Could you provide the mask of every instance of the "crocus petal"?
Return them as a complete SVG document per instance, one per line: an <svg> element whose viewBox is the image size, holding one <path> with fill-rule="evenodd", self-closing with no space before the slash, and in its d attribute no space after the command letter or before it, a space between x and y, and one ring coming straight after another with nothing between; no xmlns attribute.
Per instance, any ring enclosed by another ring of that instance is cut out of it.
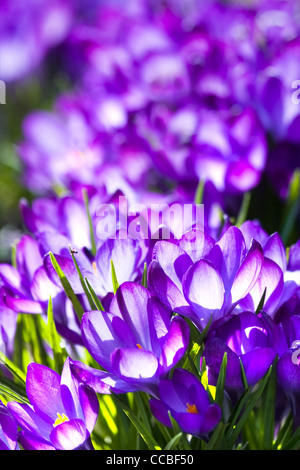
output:
<svg viewBox="0 0 300 470"><path fill-rule="evenodd" d="M278 233L273 233L269 238L263 247L264 256L276 262L284 273L287 267L287 262L286 251L282 239Z"/></svg>
<svg viewBox="0 0 300 470"><path fill-rule="evenodd" d="M238 271L233 283L231 290L232 303L234 303L241 299L245 297L252 288L257 280L262 268L263 260L263 253L260 244L253 240L250 248Z"/></svg>
<svg viewBox="0 0 300 470"><path fill-rule="evenodd" d="M206 346L204 351L204 355L207 366L208 372L208 380L211 385L216 385L219 374L220 369L225 352L227 353L226 383L226 387L231 388L238 388L242 387L242 383L241 368L239 358L223 341L218 338L212 338Z"/></svg>
<svg viewBox="0 0 300 470"><path fill-rule="evenodd" d="M246 243L246 247L249 249L251 245L253 239L257 241L261 246L264 246L268 239L268 235L266 231L262 228L260 222L255 220L256 221L245 221L240 227L240 229L244 237Z"/></svg>
<svg viewBox="0 0 300 470"><path fill-rule="evenodd" d="M88 436L85 425L83 421L79 419L74 419L62 423L54 427L50 435L50 439L54 446L59 450L74 450L80 445L84 443Z"/></svg>
<svg viewBox="0 0 300 470"><path fill-rule="evenodd" d="M41 364L29 363L27 370L26 389L27 395L31 403L37 411L42 413L51 418L55 421L57 417L57 413L65 409L64 408L61 400L60 387L61 376L53 370Z"/></svg>
<svg viewBox="0 0 300 470"><path fill-rule="evenodd" d="M236 227L232 226L222 235L221 239L217 242L209 253L208 258L220 273L222 277L226 293L229 294L235 277L237 273L245 253L246 248L244 238L240 230Z"/></svg>
<svg viewBox="0 0 300 470"><path fill-rule="evenodd" d="M84 416L84 420L87 431L90 433L92 432L96 423L98 417L99 407L99 402L96 393L90 388L79 384L79 397Z"/></svg>
<svg viewBox="0 0 300 470"><path fill-rule="evenodd" d="M268 258L264 258L260 274L254 286L251 290L249 294L253 301L253 307L255 312L263 295L266 288L265 300L263 310L271 315L274 311L281 297L283 289L283 273L281 269L278 264Z"/></svg>
<svg viewBox="0 0 300 470"><path fill-rule="evenodd" d="M279 383L286 392L291 393L299 393L300 389L300 380L299 353L298 349L294 350L289 350L279 358L277 365L277 374Z"/></svg>
<svg viewBox="0 0 300 470"><path fill-rule="evenodd" d="M34 300L41 301L48 301L50 297L53 299L61 290L50 280L45 270L44 266L40 266L35 272L31 283L30 290Z"/></svg>
<svg viewBox="0 0 300 470"><path fill-rule="evenodd" d="M214 239L205 232L204 232L199 229L191 229L183 235L179 241L179 247L187 253L194 263L195 262L202 258L206 257L213 247L215 242L214 243Z"/></svg>
<svg viewBox="0 0 300 470"><path fill-rule="evenodd" d="M181 358L185 352L188 346L189 342L189 328L186 322L180 317L176 316L172 320L168 334L165 336L164 341L162 345L162 356L160 360L160 363L165 370L169 370L178 363Z"/></svg>
<svg viewBox="0 0 300 470"><path fill-rule="evenodd" d="M162 401L158 399L154 398L153 398L149 400L149 405L153 416L165 426L171 428L172 428L172 424L168 413L168 409Z"/></svg>
<svg viewBox="0 0 300 470"><path fill-rule="evenodd" d="M32 434L26 431L21 431L19 435L19 440L22 447L26 450L45 450L49 451L52 450L56 450L56 448L49 442L41 438L35 434Z"/></svg>
<svg viewBox="0 0 300 470"><path fill-rule="evenodd" d="M9 287L14 293L18 294L23 295L22 288L22 282L20 274L17 269L12 266L8 264L3 263L1 264L0 265L0 278L3 282L5 286Z"/></svg>
<svg viewBox="0 0 300 470"><path fill-rule="evenodd" d="M300 240L297 241L297 242L290 247L288 265L288 270L291 271L295 271L300 270Z"/></svg>
<svg viewBox="0 0 300 470"><path fill-rule="evenodd" d="M99 280L101 287L101 294L103 295L113 291L111 268L111 261L113 261L117 279L119 284L120 285L126 281L133 281L137 273L137 269L141 259L141 250L137 240L129 239L109 239L103 242L97 251L96 260L97 269Z"/></svg>
<svg viewBox="0 0 300 470"><path fill-rule="evenodd" d="M36 436L39 436L48 439L53 425L52 420L44 419L35 412L31 406L27 404L23 404L15 402L8 402L8 408L22 429L29 432Z"/></svg>
<svg viewBox="0 0 300 470"><path fill-rule="evenodd" d="M16 260L18 269L21 274L29 279L32 279L35 272L43 263L42 257L40 253L38 243L32 237L28 235L24 235L20 240L17 245L16 250Z"/></svg>
<svg viewBox="0 0 300 470"><path fill-rule="evenodd" d="M172 411L171 413L174 419L176 420L183 431L183 432L194 435L200 435L203 433L202 430L204 418L203 414L198 413L192 414L194 413L183 412L185 413L179 413Z"/></svg>
<svg viewBox="0 0 300 470"><path fill-rule="evenodd" d="M110 394L112 390L115 393L125 393L134 391L139 390L139 387L128 383L113 374L87 366L87 365L78 361L71 361L71 366L72 372L77 378L81 382L92 388L96 393L105 394Z"/></svg>
<svg viewBox="0 0 300 470"><path fill-rule="evenodd" d="M209 320L211 316L219 316L223 305L225 291L222 279L220 274L207 260L200 260L188 269L183 281L183 290L185 297L194 311L197 314L199 323L203 328Z"/></svg>
<svg viewBox="0 0 300 470"><path fill-rule="evenodd" d="M72 374L70 367L70 359L68 356L64 363L63 369L61 375L60 385L61 397L65 412L69 419L77 418L84 419L83 411L80 403L79 396L78 383Z"/></svg>
<svg viewBox="0 0 300 470"><path fill-rule="evenodd" d="M81 327L84 344L90 353L102 367L111 372L111 355L115 349L130 346L136 346L137 342L134 337L128 325L118 316L110 313L99 311L91 311L84 314L82 318Z"/></svg>
<svg viewBox="0 0 300 470"><path fill-rule="evenodd" d="M241 356L241 360L244 368L247 381L249 385L253 385L259 381L264 375L268 370L275 358L276 353L273 349L269 348L256 348L252 350Z"/></svg>
<svg viewBox="0 0 300 470"><path fill-rule="evenodd" d="M189 309L189 305L185 299L182 292L166 274L157 261L153 260L150 264L148 270L148 285L149 289L159 297L162 302L172 310L179 313L188 309Z"/></svg>
<svg viewBox="0 0 300 470"><path fill-rule="evenodd" d="M182 278L185 273L189 267L193 264L191 259L189 255L182 249L174 243L167 241L163 240L156 243L153 251L153 257L159 264L165 273L181 291Z"/></svg>
<svg viewBox="0 0 300 470"><path fill-rule="evenodd" d="M171 312L167 310L162 306L159 306L158 302L152 299L152 296L148 290L141 285L130 282L124 282L118 289L110 305L110 311L116 315L121 316L132 332L137 343L147 350L156 350L157 342L157 332L158 328L155 327L155 323L159 324L160 335L161 337L163 329L167 333L168 324L171 317ZM132 347L131 343L127 342L127 347Z"/></svg>
<svg viewBox="0 0 300 470"><path fill-rule="evenodd" d="M8 449L15 449L17 444L17 431L18 429L16 420L13 417L8 408L0 403L0 446L1 442L6 444Z"/></svg>
<svg viewBox="0 0 300 470"><path fill-rule="evenodd" d="M40 302L25 298L16 298L6 294L4 297L4 301L5 303L8 307L16 312L21 313L37 314L41 314L43 313L43 309Z"/></svg>
<svg viewBox="0 0 300 470"><path fill-rule="evenodd" d="M215 404L211 404L207 409L205 414L204 415L203 422L201 428L201 434L206 434L210 432L219 422L221 420L222 414L221 408L217 405Z"/></svg>
<svg viewBox="0 0 300 470"><path fill-rule="evenodd" d="M157 382L158 361L154 354L148 351L137 348L133 348L131 349L117 349L112 356L112 366L115 374L126 380L134 382Z"/></svg>

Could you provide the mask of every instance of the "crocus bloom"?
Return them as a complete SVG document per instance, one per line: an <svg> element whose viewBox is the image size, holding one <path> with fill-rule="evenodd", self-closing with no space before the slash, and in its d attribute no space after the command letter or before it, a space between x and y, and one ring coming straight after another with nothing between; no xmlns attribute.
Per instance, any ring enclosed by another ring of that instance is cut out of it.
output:
<svg viewBox="0 0 300 470"><path fill-rule="evenodd" d="M17 0L9 1L4 0L1 4L1 31L0 44L1 66L1 78L7 82L23 79L35 71L45 58L48 51L62 42L66 37L70 29L73 19L74 12L72 7L72 3L68 0L55 0L51 3L44 1L35 2L30 0L26 6Z"/></svg>
<svg viewBox="0 0 300 470"><path fill-rule="evenodd" d="M31 404L23 404L15 402L9 402L8 407L21 429L19 437L21 445L28 450L72 450L78 448L92 448L89 440L98 416L98 400L94 391L88 387L78 383L70 372L69 357L65 362L61 376L56 372L44 365L33 363L29 364L27 371L26 392Z"/></svg>
<svg viewBox="0 0 300 470"><path fill-rule="evenodd" d="M251 312L245 312L234 315L228 315L218 321L209 333L205 344L204 355L208 371L208 379L210 384L215 385L223 358L224 354L227 353L226 386L229 390L237 390L243 387L241 362L243 366L248 384L253 385L259 381L268 370L276 357L278 346L275 326L270 318L265 314L261 314L257 315Z"/></svg>
<svg viewBox="0 0 300 470"><path fill-rule="evenodd" d="M58 332L73 342L82 343L79 326L77 323L77 317L70 307L70 302L62 290L52 282L47 273L43 263L43 251L47 246L52 234L56 246L60 243L67 251L68 241L65 237L49 233L45 232L44 238L40 233L39 241L31 235L25 233L18 242L16 246L16 267L6 263L0 264L0 277L1 283L0 306L2 312L1 316L7 314L7 324L3 331L5 337L5 330L7 330L7 341L10 336L10 343L12 339L13 330L8 330L9 325L8 321L15 320L9 312L35 314L46 315L50 295L53 302L55 320Z"/></svg>
<svg viewBox="0 0 300 470"><path fill-rule="evenodd" d="M17 422L16 422L8 408L0 401L0 450L18 450L18 440L17 442L18 435Z"/></svg>
<svg viewBox="0 0 300 470"><path fill-rule="evenodd" d="M178 362L185 352L189 341L189 329L187 323L179 316L172 317L171 311L165 307L141 285L130 282L124 282L118 289L110 304L109 312L97 311L86 312L83 316L81 324L83 338L85 346L100 366L122 381L131 385L132 389L137 390L141 389L155 395L158 382L160 378L165 376Z"/></svg>
<svg viewBox="0 0 300 470"><path fill-rule="evenodd" d="M230 312L244 299L254 286L258 279L262 268L264 258L262 249L259 243L254 240L248 250L241 232L237 227L233 226L228 228L217 243L215 242L203 232L196 232L194 240L190 238L190 233L186 234L182 241L176 244L165 241L156 243L153 260L149 267L149 286L164 303L169 304L173 310L187 316L201 329L205 327L212 317L213 321Z"/></svg>
<svg viewBox="0 0 300 470"><path fill-rule="evenodd" d="M172 416L178 423L184 432L198 436L202 436L208 434L217 425L221 418L221 408L216 404L210 402L208 395L204 387L198 378L189 371L182 369L175 369L171 379L164 379L160 381L158 386L160 400L154 398L150 400L151 411L157 419L167 426L172 427L168 412L169 410Z"/></svg>

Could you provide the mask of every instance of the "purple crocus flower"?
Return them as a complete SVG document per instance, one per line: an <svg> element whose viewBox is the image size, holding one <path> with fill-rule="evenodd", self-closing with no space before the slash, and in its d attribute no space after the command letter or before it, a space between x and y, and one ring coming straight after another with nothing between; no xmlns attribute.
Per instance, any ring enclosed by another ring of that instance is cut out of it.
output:
<svg viewBox="0 0 300 470"><path fill-rule="evenodd" d="M77 263L83 276L87 278L98 296L102 299L109 293L113 292L111 260L113 261L118 282L120 284L126 281L134 281L141 273L143 258L143 253L139 241L127 237L126 232L122 238L122 230L117 232L116 238L104 240L97 250L95 257L91 256L85 249L78 250L75 254ZM66 246L59 246L55 241L55 236L50 239L54 241L54 245L48 245L49 250L53 252L58 263L65 274L73 289L76 294L84 295L84 291L69 250ZM50 279L54 282L56 286L62 290L61 284L52 264L49 254L45 253L44 264L47 273ZM49 240L49 234L45 234L45 236ZM54 250L50 248L56 245Z"/></svg>
<svg viewBox="0 0 300 470"><path fill-rule="evenodd" d="M43 248L45 250L47 238L40 236L39 241L31 235L25 233L18 242L16 246L16 267L6 263L0 264L0 277L1 283L0 306L2 314L7 316L7 322L2 332L7 344L11 350L15 330L14 322L18 313L35 314L46 315L49 298L52 298L55 320L58 332L70 341L82 344L78 319L72 310L71 303L64 293L61 287L55 285L49 277L43 263ZM55 244L62 243L67 246L68 240L62 236L52 234L55 239ZM49 239L52 233L48 233Z"/></svg>
<svg viewBox="0 0 300 470"><path fill-rule="evenodd" d="M8 407L21 429L19 436L20 443L26 450L57 450L92 449L90 437L97 419L99 403L96 395L93 390L83 384L79 384L71 373L69 357L65 362L61 376L56 372L44 365L32 363L27 368L26 389L30 404L23 404L15 402L9 402Z"/></svg>
<svg viewBox="0 0 300 470"><path fill-rule="evenodd" d="M130 385L131 390L145 390L155 396L158 382L163 377L175 366L185 353L189 340L189 329L187 323L179 316L172 317L171 312L165 307L144 287L136 283L124 282L119 288L111 301L109 312L97 311L86 312L83 316L81 326L84 344L90 353L98 363L102 367L120 382ZM81 373L86 379L95 381L100 374L96 369L93 375L91 369L87 375L83 364ZM77 366L77 375L80 376L80 370ZM100 375L100 382L105 378Z"/></svg>
<svg viewBox="0 0 300 470"><path fill-rule="evenodd" d="M240 390L243 386L241 362L243 366L248 384L253 385L259 381L268 370L275 358L278 350L278 334L276 334L276 327L269 316L262 313L258 315L245 311L235 315L228 315L218 321L210 331L206 341L203 355L205 359L208 371L208 380L210 384L216 385L217 380L224 354L227 353L226 386L229 390Z"/></svg>
<svg viewBox="0 0 300 470"><path fill-rule="evenodd" d="M66 38L73 20L74 13L72 3L68 0L55 0L50 3L44 0L37 2L31 0L25 5L17 0L9 1L4 0L1 3L1 20L0 24L1 30L0 44L1 66L1 78L7 82L23 79L35 71L45 58L48 51L59 44Z"/></svg>
<svg viewBox="0 0 300 470"><path fill-rule="evenodd" d="M8 307L16 312L29 313L43 313L43 306L45 301L48 302L50 296L55 297L58 292L57 288L47 277L43 264L43 259L37 241L30 235L24 234L18 242L16 248L16 267L6 263L0 264L0 277L3 284L2 291L3 299Z"/></svg>
<svg viewBox="0 0 300 470"><path fill-rule="evenodd" d="M191 232L186 234L181 242L173 243L165 241L156 243L153 260L149 267L149 286L164 303L168 305L175 311L189 317L200 329L204 328L212 317L213 321L234 310L241 300L245 298L255 285L261 272L264 258L262 249L259 243L254 240L248 250L241 232L237 227L233 226L228 228L217 243L215 242L203 232L196 232L196 239L191 239Z"/></svg>
<svg viewBox="0 0 300 470"><path fill-rule="evenodd" d="M216 404L210 402L208 395L204 387L198 378L189 371L182 369L175 369L171 379L164 379L160 381L158 386L160 399L150 399L150 407L154 416L166 426L172 427L168 412L169 410L173 418L176 420L183 431L189 434L195 435L199 437L208 434L217 425L221 418L221 408Z"/></svg>
<svg viewBox="0 0 300 470"><path fill-rule="evenodd" d="M17 422L16 422L8 408L0 401L0 450L18 450L18 433Z"/></svg>

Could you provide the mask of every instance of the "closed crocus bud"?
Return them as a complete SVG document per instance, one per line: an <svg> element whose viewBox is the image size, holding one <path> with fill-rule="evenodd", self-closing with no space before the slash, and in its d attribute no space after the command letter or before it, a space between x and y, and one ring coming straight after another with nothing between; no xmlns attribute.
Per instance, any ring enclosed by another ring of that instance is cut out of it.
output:
<svg viewBox="0 0 300 470"><path fill-rule="evenodd" d="M227 353L226 386L229 390L238 390L243 388L242 365L247 379L248 385L254 385L262 378L272 364L277 354L276 350L277 346L269 318L266 320L262 314L258 315L251 312L242 312L236 315L230 315L221 319L211 331L208 336L205 346L204 355L208 371L209 383L216 385L217 380L224 354Z"/></svg>
<svg viewBox="0 0 300 470"><path fill-rule="evenodd" d="M172 427L168 412L170 412L172 416L178 423L184 432L198 436L202 436L208 434L217 425L221 418L221 408L216 404L210 402L208 395L200 380L189 371L181 369L175 369L171 379L167 379L161 380L158 387L160 399L150 399L150 407L154 416L166 426Z"/></svg>

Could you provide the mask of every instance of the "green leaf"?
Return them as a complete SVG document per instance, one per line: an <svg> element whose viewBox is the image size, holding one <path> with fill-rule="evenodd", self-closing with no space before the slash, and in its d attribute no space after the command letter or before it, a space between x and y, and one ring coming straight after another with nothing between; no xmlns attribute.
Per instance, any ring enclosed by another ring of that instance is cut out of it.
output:
<svg viewBox="0 0 300 470"><path fill-rule="evenodd" d="M84 280L84 276L82 274L75 257L74 254L74 250L72 250L70 244L69 246L70 254L71 254L73 261L74 264L78 274L81 284L89 302L90 306L92 310L96 310L97 309L92 296Z"/></svg>
<svg viewBox="0 0 300 470"><path fill-rule="evenodd" d="M52 252L49 253L51 260L52 264L59 278L63 288L67 296L71 302L76 313L80 321L84 312L83 308L72 288L69 282L61 268Z"/></svg>
<svg viewBox="0 0 300 470"><path fill-rule="evenodd" d="M20 369L8 358L0 351L0 361L11 373L14 377L22 383L25 384L26 382L26 374Z"/></svg>
<svg viewBox="0 0 300 470"><path fill-rule="evenodd" d="M250 206L251 198L251 194L250 192L246 192L243 197L243 199L241 207L238 215L236 221L235 225L238 227L239 227L246 221L248 212Z"/></svg>
<svg viewBox="0 0 300 470"><path fill-rule="evenodd" d="M241 358L239 360L241 368L242 379L245 390L247 390L249 388L247 379L243 364Z"/></svg>
<svg viewBox="0 0 300 470"><path fill-rule="evenodd" d="M29 401L25 394L21 393L19 393L10 386L3 384L4 380L1 376L0 381L0 393L7 397L9 402L11 400L23 403L29 403Z"/></svg>
<svg viewBox="0 0 300 470"><path fill-rule="evenodd" d="M161 450L161 448L153 436L153 433L149 431L147 427L137 416L117 395L112 393L112 396L114 396L114 400L118 407L123 410L123 411L132 423L150 450Z"/></svg>
<svg viewBox="0 0 300 470"><path fill-rule="evenodd" d="M88 194L86 188L83 188L82 192L85 206L86 211L88 219L90 233L91 249L92 254L95 255L97 250L96 245L94 230L91 216L89 208L89 201Z"/></svg>
<svg viewBox="0 0 300 470"><path fill-rule="evenodd" d="M265 287L262 297L255 312L256 315L258 315L263 308L264 306L265 300L267 289L267 287Z"/></svg>
<svg viewBox="0 0 300 470"><path fill-rule="evenodd" d="M116 294L117 290L118 290L119 286L118 282L114 265L113 260L111 260L111 271L113 287L114 294Z"/></svg>
<svg viewBox="0 0 300 470"><path fill-rule="evenodd" d="M258 384L256 390L250 389L247 390L239 404L238 408L236 409L234 417L230 423L230 427L228 429L228 436L226 444L229 450L233 449L233 448L242 429L249 416L262 394L269 379L270 374L273 366L272 365L268 371ZM238 418L239 419L235 425L235 423Z"/></svg>
<svg viewBox="0 0 300 470"><path fill-rule="evenodd" d="M264 428L263 436L264 434L264 444L263 448L266 450L272 449L273 445L274 436L275 428L275 413L276 391L277 380L276 371L276 360L274 363L266 389L262 406L262 410L264 415L263 430Z"/></svg>
<svg viewBox="0 0 300 470"><path fill-rule="evenodd" d="M300 170L298 167L294 172L289 185L289 189L288 196L286 199L284 214L284 218L280 232L283 243L287 245L295 224L295 222L299 214L300 206Z"/></svg>
<svg viewBox="0 0 300 470"><path fill-rule="evenodd" d="M213 450L222 449L223 437L227 428L228 428L229 424L225 423L219 422L215 429L214 430L205 448L205 450Z"/></svg>
<svg viewBox="0 0 300 470"><path fill-rule="evenodd" d="M183 435L183 433L181 432L179 432L170 440L164 448L164 450L171 450L175 448L180 441Z"/></svg>
<svg viewBox="0 0 300 470"><path fill-rule="evenodd" d="M278 450L284 447L285 443L288 442L292 435L293 423L293 414L291 411L285 418L284 422L280 429L279 430L276 440L274 444L274 449L278 449Z"/></svg>
<svg viewBox="0 0 300 470"><path fill-rule="evenodd" d="M289 441L283 446L281 450L286 450L284 451L291 450L299 450L300 448L300 425L295 432L293 434Z"/></svg>
<svg viewBox="0 0 300 470"><path fill-rule="evenodd" d="M86 277L85 276L84 280L92 298L95 305L96 309L100 311L104 311L104 308L98 297L95 292L93 288Z"/></svg>
<svg viewBox="0 0 300 470"><path fill-rule="evenodd" d="M203 196L204 192L205 182L206 181L203 180L199 181L196 191L195 197L194 200L195 204L202 204L203 202Z"/></svg>
<svg viewBox="0 0 300 470"><path fill-rule="evenodd" d="M47 314L47 320L49 335L50 344L53 354L54 365L54 369L60 374L61 374L66 356L63 351L60 345L60 338L57 332L54 320L52 300L50 296L48 305Z"/></svg>
<svg viewBox="0 0 300 470"><path fill-rule="evenodd" d="M144 268L142 278L142 287L143 285L146 289L147 287L147 264L145 261L144 266Z"/></svg>
<svg viewBox="0 0 300 470"><path fill-rule="evenodd" d="M217 381L216 390L215 402L222 408L223 403L224 391L226 377L227 361L227 352L225 352L223 357L221 366Z"/></svg>

